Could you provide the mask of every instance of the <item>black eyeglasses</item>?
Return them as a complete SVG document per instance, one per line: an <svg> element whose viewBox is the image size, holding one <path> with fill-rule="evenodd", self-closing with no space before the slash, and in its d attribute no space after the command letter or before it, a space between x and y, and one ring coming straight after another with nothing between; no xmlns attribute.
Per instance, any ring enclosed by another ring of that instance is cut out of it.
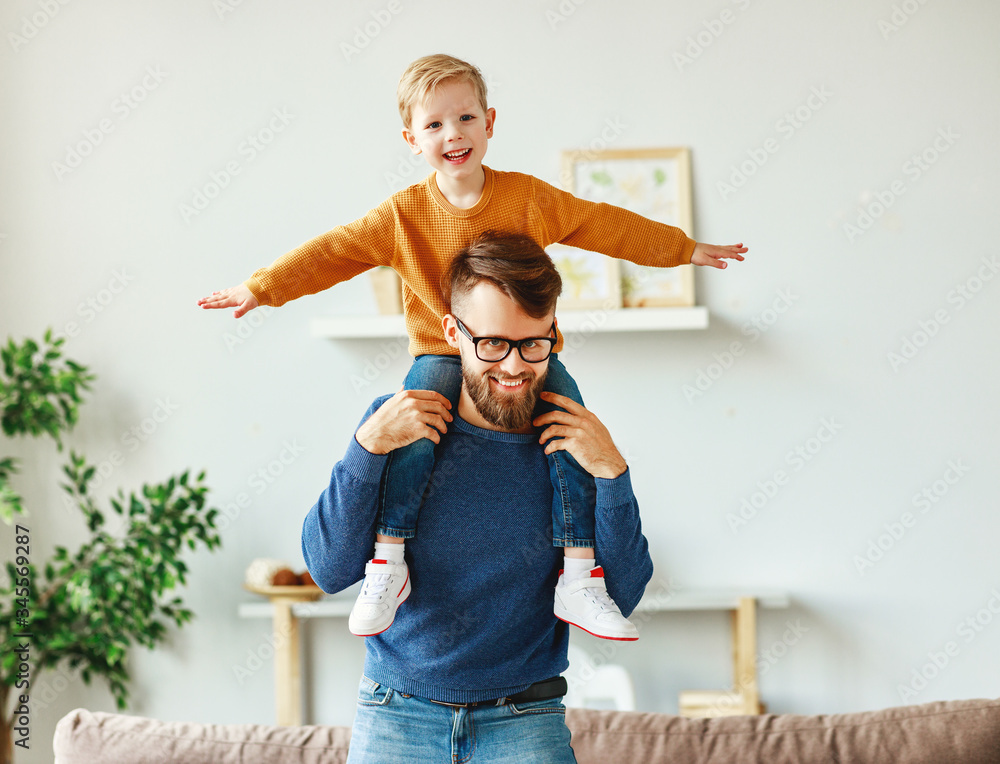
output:
<svg viewBox="0 0 1000 764"><path fill-rule="evenodd" d="M478 359L485 362L494 363L504 360L510 353L516 347L520 356L526 363L539 363L547 359L551 354L557 340L553 337L540 337L515 340L493 337L474 337L461 320L455 317L457 325L461 332L473 342ZM555 320L553 322L550 333L555 333Z"/></svg>

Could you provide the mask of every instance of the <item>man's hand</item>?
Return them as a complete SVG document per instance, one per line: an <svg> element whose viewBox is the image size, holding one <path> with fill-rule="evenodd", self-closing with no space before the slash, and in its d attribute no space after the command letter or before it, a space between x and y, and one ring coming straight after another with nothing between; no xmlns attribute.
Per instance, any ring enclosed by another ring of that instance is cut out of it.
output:
<svg viewBox="0 0 1000 764"><path fill-rule="evenodd" d="M741 243L736 245L719 246L701 243L697 242L690 262L694 265L703 266L710 266L724 270L728 264L722 259L727 258L743 261L742 253L748 252L748 248Z"/></svg>
<svg viewBox="0 0 1000 764"><path fill-rule="evenodd" d="M424 390L401 390L388 400L363 423L356 433L355 438L360 445L372 454L384 454L412 443L422 438L427 438L436 444L440 443L440 434L447 432L447 423L454 419L448 410L452 406L446 397L434 391Z"/></svg>
<svg viewBox="0 0 1000 764"><path fill-rule="evenodd" d="M239 318L260 305L245 284L241 284L224 290L213 292L210 296L199 299L197 304L204 309L221 309L235 307L236 309L233 314L234 318Z"/></svg>
<svg viewBox="0 0 1000 764"><path fill-rule="evenodd" d="M624 473L628 465L615 446L609 432L600 420L590 411L568 398L551 392L541 392L543 399L566 410L552 411L535 418L533 425L540 427L548 425L541 434L540 443L548 443L545 447L545 453L550 454L558 450L564 450L573 455L582 467L595 477L613 479ZM560 436L561 440L550 440Z"/></svg>

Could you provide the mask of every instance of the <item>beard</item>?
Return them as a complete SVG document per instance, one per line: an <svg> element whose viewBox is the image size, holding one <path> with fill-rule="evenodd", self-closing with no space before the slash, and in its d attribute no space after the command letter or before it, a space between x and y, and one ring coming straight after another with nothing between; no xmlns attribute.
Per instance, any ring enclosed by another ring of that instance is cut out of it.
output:
<svg viewBox="0 0 1000 764"><path fill-rule="evenodd" d="M477 374L463 365L462 373L465 387L479 414L488 422L501 430L514 431L525 429L532 421L540 393L544 388L546 373L539 375L533 375L526 373L516 376L511 376L499 371ZM495 392L491 387L489 377L505 381L525 379L529 381L528 387L517 393Z"/></svg>

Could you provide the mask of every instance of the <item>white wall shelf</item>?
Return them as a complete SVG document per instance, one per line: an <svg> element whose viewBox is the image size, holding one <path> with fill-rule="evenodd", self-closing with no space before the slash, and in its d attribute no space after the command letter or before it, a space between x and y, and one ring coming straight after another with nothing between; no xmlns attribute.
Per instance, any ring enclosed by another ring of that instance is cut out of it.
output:
<svg viewBox="0 0 1000 764"><path fill-rule="evenodd" d="M734 685L732 690L721 692L695 691L681 694L682 712L695 716L761 713L756 674L756 624L758 607L782 609L791 606L789 593L781 591L742 592L733 590L663 591L646 593L634 610L639 613L655 613L669 611L700 611L711 610L730 611L732 615ZM334 596L308 601L286 595L272 597L266 602L241 603L238 607L239 618L271 618L273 622L273 643L275 647L275 693L278 724L297 726L303 724L301 670L299 652L299 619L348 618L360 586L356 586Z"/></svg>
<svg viewBox="0 0 1000 764"><path fill-rule="evenodd" d="M707 329L709 322L708 309L702 305L692 307L596 309L584 311L562 311L557 313L559 326L564 334L603 332L659 331ZM365 315L319 317L312 320L310 325L312 336L330 339L382 338L406 336L403 315Z"/></svg>
<svg viewBox="0 0 1000 764"><path fill-rule="evenodd" d="M636 611L645 612L680 611L705 611L733 610L737 608L741 597L753 597L761 607L772 609L788 608L790 604L789 593L780 591L750 591L708 590L704 591L682 591L671 593L667 596L645 595L636 607ZM291 605L292 613L299 618L335 618L348 616L354 603L357 591L355 586L349 595L342 594L327 596L312 602L298 602ZM269 601L239 603L238 614L240 618L271 618L274 613L274 607Z"/></svg>

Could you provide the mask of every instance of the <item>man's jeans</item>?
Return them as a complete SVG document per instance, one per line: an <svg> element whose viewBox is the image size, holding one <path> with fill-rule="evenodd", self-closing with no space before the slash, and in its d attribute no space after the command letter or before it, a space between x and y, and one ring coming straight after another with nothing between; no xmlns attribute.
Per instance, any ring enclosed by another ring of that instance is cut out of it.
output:
<svg viewBox="0 0 1000 764"><path fill-rule="evenodd" d="M559 698L516 705L486 706L459 708L434 703L426 699L405 695L362 676L359 688L357 709L347 764L575 764L576 759L570 746L570 733L565 723L565 708Z"/></svg>

